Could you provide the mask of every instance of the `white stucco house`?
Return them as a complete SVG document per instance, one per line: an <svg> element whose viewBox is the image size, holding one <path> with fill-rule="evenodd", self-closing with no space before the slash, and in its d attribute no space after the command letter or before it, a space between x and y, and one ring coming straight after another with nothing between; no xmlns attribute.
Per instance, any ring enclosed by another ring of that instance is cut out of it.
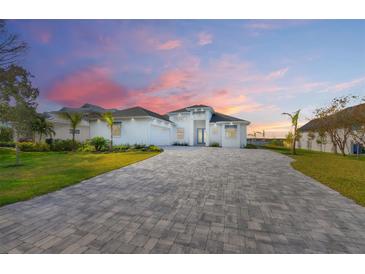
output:
<svg viewBox="0 0 365 274"><path fill-rule="evenodd" d="M110 137L110 130L107 124L100 118L100 114L107 111L112 112L115 120L113 128L113 144L133 144L160 145L185 144L191 146L208 146L214 144L218 144L223 147L244 147L247 143L247 127L250 123L248 121L216 112L212 107L204 105L195 105L169 112L165 116L138 106L126 109L105 109L99 106L89 104L85 104L79 108L71 108L65 107L57 111L47 113L48 119L54 123L55 130L56 134L54 138L59 139L70 139L72 136L72 130L68 121L63 118L60 114L62 112L78 112L84 114L84 118L76 130L76 139L82 141L98 136L102 136L109 139Z"/></svg>

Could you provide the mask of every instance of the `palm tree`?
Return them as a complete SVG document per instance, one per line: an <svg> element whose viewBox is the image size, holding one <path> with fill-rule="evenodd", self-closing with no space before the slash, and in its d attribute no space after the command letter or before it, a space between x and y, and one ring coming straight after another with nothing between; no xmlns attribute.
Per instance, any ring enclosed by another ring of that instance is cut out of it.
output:
<svg viewBox="0 0 365 274"><path fill-rule="evenodd" d="M102 119L107 123L110 128L110 150L112 150L113 144L113 128L114 120L113 116L111 112L106 112L102 114Z"/></svg>
<svg viewBox="0 0 365 274"><path fill-rule="evenodd" d="M50 121L47 121L45 117L41 115L38 115L32 124L32 129L34 133L38 133L39 135L39 142L41 142L42 136L49 136L51 137L55 135L54 126Z"/></svg>
<svg viewBox="0 0 365 274"><path fill-rule="evenodd" d="M293 137L292 146L292 154L295 155L296 153L296 142L298 138L298 133L297 129L299 117L300 111L300 109L298 110L292 114L288 113L283 113L281 114L286 115L290 117L291 119L292 126L294 127Z"/></svg>
<svg viewBox="0 0 365 274"><path fill-rule="evenodd" d="M80 124L83 118L83 114L78 112L61 112L61 116L65 119L70 121L71 126L72 130L72 139L74 150L75 148L75 135L77 126Z"/></svg>

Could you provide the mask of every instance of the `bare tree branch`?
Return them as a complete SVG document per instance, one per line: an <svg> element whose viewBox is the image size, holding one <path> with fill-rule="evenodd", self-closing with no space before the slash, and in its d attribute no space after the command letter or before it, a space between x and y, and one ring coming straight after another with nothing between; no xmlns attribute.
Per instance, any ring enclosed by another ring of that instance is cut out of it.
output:
<svg viewBox="0 0 365 274"><path fill-rule="evenodd" d="M0 20L0 67L4 68L12 64L16 63L19 57L25 53L28 47L27 44L23 41L19 40L19 38L16 34L12 34L7 31L6 28L6 24L5 20Z"/></svg>

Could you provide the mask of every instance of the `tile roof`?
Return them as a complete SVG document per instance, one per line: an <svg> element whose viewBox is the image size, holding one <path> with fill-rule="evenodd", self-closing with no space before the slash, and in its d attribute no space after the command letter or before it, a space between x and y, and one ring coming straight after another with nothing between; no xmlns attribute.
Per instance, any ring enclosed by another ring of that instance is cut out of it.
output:
<svg viewBox="0 0 365 274"><path fill-rule="evenodd" d="M304 132L309 131L313 131L319 128L321 120L322 119L313 119L298 129L299 131ZM352 114L351 113L351 112L356 111L360 111L364 113L365 113L365 103L363 103L361 104L349 107L333 115L347 114L346 113ZM334 117L336 116L331 116ZM327 120L330 121L332 120Z"/></svg>
<svg viewBox="0 0 365 274"><path fill-rule="evenodd" d="M198 105L194 105L187 107L172 111L168 112L171 113L184 112L188 112L188 109L191 108L205 108L210 106L199 104Z"/></svg>
<svg viewBox="0 0 365 274"><path fill-rule="evenodd" d="M141 107L138 106L130 108L121 110L116 110L114 113L115 116L128 117L135 116L133 117L149 116L164 120L170 122L172 122L168 119L169 118L165 116Z"/></svg>
<svg viewBox="0 0 365 274"><path fill-rule="evenodd" d="M212 116L210 122L226 122L241 121L249 123L248 121L238 118L231 116L226 115L221 113L215 112Z"/></svg>

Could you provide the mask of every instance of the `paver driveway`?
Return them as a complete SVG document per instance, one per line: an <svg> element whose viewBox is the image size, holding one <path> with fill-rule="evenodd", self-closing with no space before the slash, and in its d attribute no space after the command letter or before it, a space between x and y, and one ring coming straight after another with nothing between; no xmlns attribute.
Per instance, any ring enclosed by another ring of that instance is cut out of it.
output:
<svg viewBox="0 0 365 274"><path fill-rule="evenodd" d="M326 187L292 169L288 157L264 150L221 149L217 148L167 148L165 152L148 160L99 176L76 185L44 196L0 208L0 252L57 253L271 253L341 252L363 253L365 249L365 209Z"/></svg>

